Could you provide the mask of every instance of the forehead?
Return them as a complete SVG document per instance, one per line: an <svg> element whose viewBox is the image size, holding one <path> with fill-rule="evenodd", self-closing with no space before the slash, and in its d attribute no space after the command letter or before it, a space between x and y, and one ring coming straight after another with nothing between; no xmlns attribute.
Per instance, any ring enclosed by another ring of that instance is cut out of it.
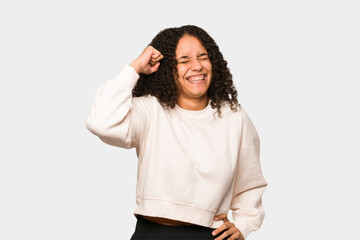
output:
<svg viewBox="0 0 360 240"><path fill-rule="evenodd" d="M194 54L196 54L203 53L203 52L207 53L206 49L202 44L196 37L188 35L183 35L185 36L181 37L178 43L176 50L176 54L178 57L181 53L181 55L186 55L190 56Z"/></svg>

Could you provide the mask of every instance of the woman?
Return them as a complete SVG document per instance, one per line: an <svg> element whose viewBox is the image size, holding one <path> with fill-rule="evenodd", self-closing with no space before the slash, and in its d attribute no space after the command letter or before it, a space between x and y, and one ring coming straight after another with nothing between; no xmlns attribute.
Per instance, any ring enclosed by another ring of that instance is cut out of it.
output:
<svg viewBox="0 0 360 240"><path fill-rule="evenodd" d="M95 94L95 100L85 126L104 142L110 145L128 149L135 146L138 159L136 198L137 208L134 213L137 220L135 231L131 239L245 239L250 233L260 227L264 218L262 199L267 183L262 174L260 163L260 142L258 134L252 122L244 109L237 101L237 94L227 64L214 40L202 29L192 24L176 28L168 28L160 32L137 58L123 68L118 75L102 84ZM231 208L234 222L230 222L226 216Z"/></svg>

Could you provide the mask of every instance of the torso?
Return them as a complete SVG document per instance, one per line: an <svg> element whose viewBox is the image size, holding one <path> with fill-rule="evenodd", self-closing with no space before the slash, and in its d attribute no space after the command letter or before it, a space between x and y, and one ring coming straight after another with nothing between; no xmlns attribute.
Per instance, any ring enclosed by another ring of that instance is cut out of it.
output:
<svg viewBox="0 0 360 240"><path fill-rule="evenodd" d="M141 215L144 219L160 224L172 226L191 226L195 225L195 224L179 221L166 218L157 217L153 217L149 216Z"/></svg>

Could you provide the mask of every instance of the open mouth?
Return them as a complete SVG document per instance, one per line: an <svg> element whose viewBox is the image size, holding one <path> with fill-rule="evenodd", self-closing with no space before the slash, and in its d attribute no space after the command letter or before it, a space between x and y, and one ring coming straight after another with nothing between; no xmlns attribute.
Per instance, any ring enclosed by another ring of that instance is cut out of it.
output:
<svg viewBox="0 0 360 240"><path fill-rule="evenodd" d="M202 75L198 75L196 76L190 77L186 79L189 83L197 85L195 84L201 84L205 82L207 78L207 75L203 74Z"/></svg>

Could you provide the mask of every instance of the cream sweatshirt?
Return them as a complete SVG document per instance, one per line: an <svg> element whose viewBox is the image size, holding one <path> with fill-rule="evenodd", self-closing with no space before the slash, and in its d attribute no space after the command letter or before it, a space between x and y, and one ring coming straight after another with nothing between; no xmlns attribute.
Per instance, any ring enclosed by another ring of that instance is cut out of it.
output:
<svg viewBox="0 0 360 240"><path fill-rule="evenodd" d="M117 147L129 149L135 147L138 160L136 192L136 199L137 207L134 214L162 217L191 223L215 229L223 224L223 220L217 221L213 220L214 216L223 213L227 213L231 208L235 226L241 231L245 238L253 231L258 230L263 221L265 213L262 203L262 196L268 184L263 176L260 163L260 139L254 126L243 106L239 107L237 112L233 112L227 103L222 106L222 118L217 117L216 109L211 109L210 102L205 109L198 111L185 110L177 105L174 109L164 109L155 97L150 95L138 97L132 97L132 90L139 78L137 72L130 65L125 65L119 74L105 82L96 90L90 115L85 124L88 130L99 137L105 143Z"/></svg>

